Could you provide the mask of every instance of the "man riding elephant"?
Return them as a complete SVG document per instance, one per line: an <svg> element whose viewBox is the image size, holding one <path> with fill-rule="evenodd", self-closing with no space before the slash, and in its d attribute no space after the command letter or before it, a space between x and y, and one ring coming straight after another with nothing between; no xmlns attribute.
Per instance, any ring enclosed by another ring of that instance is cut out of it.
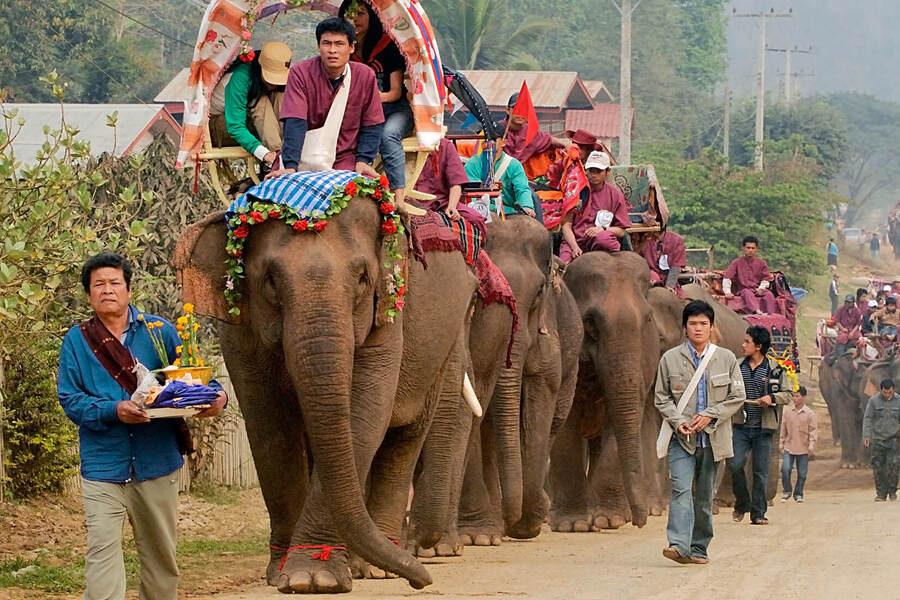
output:
<svg viewBox="0 0 900 600"><path fill-rule="evenodd" d="M757 256L759 241L755 236L745 236L742 241L742 248L743 256L733 260L725 271L723 281L723 289L730 308L736 311L751 314L773 314L778 312L776 301L770 287L772 278L766 261Z"/></svg>

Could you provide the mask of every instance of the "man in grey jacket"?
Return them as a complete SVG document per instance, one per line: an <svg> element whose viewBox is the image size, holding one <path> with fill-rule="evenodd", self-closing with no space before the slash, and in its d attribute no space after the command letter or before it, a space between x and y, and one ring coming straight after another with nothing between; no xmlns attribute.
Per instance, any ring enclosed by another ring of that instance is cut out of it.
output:
<svg viewBox="0 0 900 600"><path fill-rule="evenodd" d="M708 564L708 547L713 535L712 504L717 462L733 456L731 417L742 405L745 399L744 385L738 362L731 351L711 345L710 339L715 317L714 309L705 301L695 300L685 306L681 317L688 341L667 351L660 360L655 387L655 406L675 432L667 448L672 491L667 528L668 545L663 551L663 556L681 564ZM677 410L677 405L707 352L713 352L694 392L682 412Z"/></svg>
<svg viewBox="0 0 900 600"><path fill-rule="evenodd" d="M900 397L894 392L894 382L890 379L884 379L880 385L880 392L869 398L864 415L862 436L864 446L872 448L872 465L876 488L876 502L885 501L888 496L894 502L897 498L898 475L900 471L900 457L898 457L898 433L900 433Z"/></svg>

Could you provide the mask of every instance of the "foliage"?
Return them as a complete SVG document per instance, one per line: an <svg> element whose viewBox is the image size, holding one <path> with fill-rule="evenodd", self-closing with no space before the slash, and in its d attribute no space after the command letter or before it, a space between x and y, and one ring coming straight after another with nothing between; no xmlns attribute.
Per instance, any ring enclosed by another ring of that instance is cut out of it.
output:
<svg viewBox="0 0 900 600"><path fill-rule="evenodd" d="M800 156L812 159L826 178L834 178L840 173L847 157L848 130L845 118L836 108L820 98L804 98L789 104L768 102L765 111L765 140L776 145L764 147L767 165L778 161L769 152L786 148ZM737 164L748 166L752 164L754 159L755 103L748 101L739 107L734 116L731 149L732 160ZM788 141L787 145L778 146L777 142Z"/></svg>
<svg viewBox="0 0 900 600"><path fill-rule="evenodd" d="M59 353L58 344L51 339L40 337L8 354L5 360L5 380L3 394L3 416L4 456L7 473L6 492L13 498L28 498L43 494L61 492L66 481L74 472L79 460L74 450L76 439L75 428L63 412L57 399L55 377Z"/></svg>
<svg viewBox="0 0 900 600"><path fill-rule="evenodd" d="M174 149L164 137L153 142L142 154L122 158L92 157L88 144L78 139L78 131L64 123L44 128L47 139L34 157L15 157L11 143L22 127L14 111L5 110L0 137L0 238L0 358L7 366L8 379L0 390L7 398L6 431L13 493L57 489L67 471L53 463L33 473L35 447L64 447L63 440L74 441L59 408L53 376L58 355L53 350L69 327L89 316L80 283L80 267L86 257L105 249L117 250L135 262L133 301L139 308L163 315L175 313L181 304L170 259L178 235L186 225L219 208L213 192L204 184L199 195L192 194L192 174L174 169ZM64 85L55 73L42 80L61 101ZM67 451L45 453L63 461Z"/></svg>
<svg viewBox="0 0 900 600"><path fill-rule="evenodd" d="M763 174L741 167L728 167L723 157L713 151L707 151L698 159L658 164L658 172L671 212L669 227L685 237L688 247L715 246L716 268L724 268L738 253L740 241L744 235L756 235L761 241L761 253L773 270L783 270L794 285L805 285L822 262L819 252L809 243L822 219L822 209L827 197L823 183L810 174L811 164L798 158L800 164L780 163Z"/></svg>
<svg viewBox="0 0 900 600"><path fill-rule="evenodd" d="M513 19L508 18L511 13L524 14L516 9L516 3L509 0L449 0L445 2L433 3L428 6L429 17L437 31L443 61L449 66L459 69L522 69L531 70L540 68L540 61L525 49L532 39L550 28L551 21L533 16Z"/></svg>
<svg viewBox="0 0 900 600"><path fill-rule="evenodd" d="M844 150L845 159L837 189L847 194L851 201L846 217L846 224L852 225L856 214L874 201L883 198L892 204L896 199L895 191L900 184L900 104L876 99L872 96L855 93L841 93L827 96L822 100L842 114L848 125L848 142Z"/></svg>

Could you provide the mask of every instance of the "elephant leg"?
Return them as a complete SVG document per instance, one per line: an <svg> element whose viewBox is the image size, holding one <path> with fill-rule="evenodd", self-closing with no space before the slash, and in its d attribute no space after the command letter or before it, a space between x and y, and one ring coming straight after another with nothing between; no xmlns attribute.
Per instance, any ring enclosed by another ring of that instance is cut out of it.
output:
<svg viewBox="0 0 900 600"><path fill-rule="evenodd" d="M589 445L591 449L590 456L589 479L596 502L592 510L593 526L594 530L609 529L618 529L631 520L630 510L624 482L619 465L618 448L617 441L611 426L607 426L600 437L590 441Z"/></svg>
<svg viewBox="0 0 900 600"><path fill-rule="evenodd" d="M645 416L641 432L644 460L645 479L647 483L647 490L649 513L653 516L661 516L667 504L666 498L667 484L667 470L665 462L657 458L656 441L662 420L660 415L653 405L651 398L645 406Z"/></svg>
<svg viewBox="0 0 900 600"><path fill-rule="evenodd" d="M324 492L316 465L314 465L311 488L291 540L291 550L281 566L281 572L277 580L277 588L284 593L334 593L351 591L352 585L349 558L344 541L338 537L333 521L332 500ZM357 348L353 371L353 395L350 405L350 423L353 453L360 488L364 490L374 458L386 435L390 423L397 377L371 377L372 371L391 372L390 366L379 364L391 360L391 350L383 346Z"/></svg>
<svg viewBox="0 0 900 600"><path fill-rule="evenodd" d="M426 549L434 548L440 555L454 555L459 553L461 546L456 536L455 519L465 457L465 451L473 419L471 412L462 400L461 396L466 350L464 336L456 346L439 382L436 414L425 439L419 462L420 474L416 479L407 545L418 553L427 554Z"/></svg>
<svg viewBox="0 0 900 600"><path fill-rule="evenodd" d="M276 374L260 377L266 371L253 369L255 362L244 352L238 339L233 338L229 330L222 333L222 349L239 402L262 493L270 521L270 558L266 571L268 585L274 585L279 572L278 567L290 544L293 530L302 510L309 487L309 471L308 452L304 438L304 425L294 392L289 384L277 385L284 379ZM268 381L270 386L261 386L259 381Z"/></svg>
<svg viewBox="0 0 900 600"><path fill-rule="evenodd" d="M590 532L591 520L588 510L588 490L585 465L585 443L578 430L578 409L573 408L558 434L551 448L550 477L551 500L550 523L552 531L565 532Z"/></svg>
<svg viewBox="0 0 900 600"><path fill-rule="evenodd" d="M461 543L465 545L488 546L501 544L502 532L499 504L499 478L494 457L495 449L493 443L493 421L489 412L482 421L479 427L473 430L469 440L469 447L467 453L467 462L463 482L463 491L460 498L457 527Z"/></svg>
<svg viewBox="0 0 900 600"><path fill-rule="evenodd" d="M550 366L546 372L533 376L526 376L522 385L525 391L522 413L523 506L521 519L516 524L507 524L506 533L513 538L530 539L539 535L549 509L549 500L543 490L549 456L551 428L556 407L560 383L559 363L557 359L556 368Z"/></svg>

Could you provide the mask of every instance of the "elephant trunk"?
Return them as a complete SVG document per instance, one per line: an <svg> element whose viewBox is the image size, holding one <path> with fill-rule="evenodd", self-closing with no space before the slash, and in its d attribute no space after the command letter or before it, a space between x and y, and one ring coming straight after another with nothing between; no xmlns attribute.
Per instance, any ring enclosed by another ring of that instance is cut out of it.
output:
<svg viewBox="0 0 900 600"><path fill-rule="evenodd" d="M524 335L520 334L515 343L511 358L512 367L504 367L501 371L490 408L493 414L494 425L497 447L498 465L502 495L502 512L507 528L519 521L522 515L523 493L523 472L520 435L520 420L522 381Z"/></svg>
<svg viewBox="0 0 900 600"><path fill-rule="evenodd" d="M315 463L315 472L331 513L334 526L339 537L353 551L371 563L406 578L414 588L419 589L433 582L427 570L407 552L398 547L379 531L366 509L354 447L350 413L351 385L354 358L353 333L350 327L340 323L350 311L327 304L324 309L306 307L302 319L285 318L291 325L285 327L285 356L298 397Z"/></svg>
<svg viewBox="0 0 900 600"><path fill-rule="evenodd" d="M625 489L632 511L632 522L641 528L646 523L647 509L643 478L641 432L647 387L638 365L623 359L612 353L598 353L593 359L595 370L599 374L608 413L614 429Z"/></svg>

